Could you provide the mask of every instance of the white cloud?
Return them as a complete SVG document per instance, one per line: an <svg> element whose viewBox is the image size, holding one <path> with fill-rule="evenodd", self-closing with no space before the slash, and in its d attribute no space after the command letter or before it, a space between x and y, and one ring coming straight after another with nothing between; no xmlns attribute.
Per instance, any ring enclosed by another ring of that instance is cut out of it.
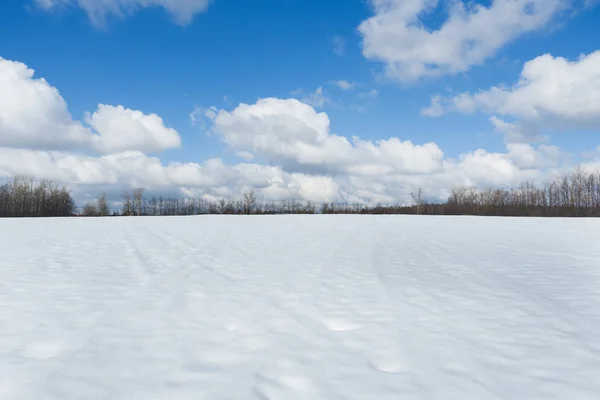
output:
<svg viewBox="0 0 600 400"><path fill-rule="evenodd" d="M489 119L497 131L504 136L504 141L509 144L512 143L527 143L537 141L543 141L547 140L547 137L538 134L519 123L509 123L495 116L491 116Z"/></svg>
<svg viewBox="0 0 600 400"><path fill-rule="evenodd" d="M375 89L369 90L371 91L360 93L359 92L358 97L362 99L370 99L372 100L377 98L379 94L379 92Z"/></svg>
<svg viewBox="0 0 600 400"><path fill-rule="evenodd" d="M87 114L83 122L74 120L68 110L67 104L58 91L45 80L34 78L34 71L24 64L0 58L0 146L33 149L58 150L77 149L106 153L126 151L130 150L148 152L156 152L180 146L180 137L176 130L165 127L162 119L155 114L146 115L139 111L126 109L122 106L99 105L98 109L92 114Z"/></svg>
<svg viewBox="0 0 600 400"><path fill-rule="evenodd" d="M477 107L475 103L468 93L461 93L456 96L452 99L452 103L455 108L460 111L464 113L473 113L476 111Z"/></svg>
<svg viewBox="0 0 600 400"><path fill-rule="evenodd" d="M323 87L318 87L315 91L302 99L303 102L312 106L316 108L323 108L326 103L330 102L330 99L324 94Z"/></svg>
<svg viewBox="0 0 600 400"><path fill-rule="evenodd" d="M560 150L557 146L544 145L540 145L536 148L528 144L520 143L511 143L507 145L508 156L518 168L540 169L556 167L568 160L567 155Z"/></svg>
<svg viewBox="0 0 600 400"><path fill-rule="evenodd" d="M74 122L68 110L67 105L56 88L52 87L43 79L33 79L34 71L30 69L24 64L0 58L0 146L23 146L37 148L46 148L50 147L59 149L77 146L90 146L93 137L82 125Z"/></svg>
<svg viewBox="0 0 600 400"><path fill-rule="evenodd" d="M355 88L355 84L346 80L338 80L336 81L331 81L331 85L332 84L338 87L343 90L347 91L351 90Z"/></svg>
<svg viewBox="0 0 600 400"><path fill-rule="evenodd" d="M431 102L430 106L421 110L421 114L425 116L435 117L438 116L442 115L444 112L444 108L442 104L442 99L441 95L436 95L431 98Z"/></svg>
<svg viewBox="0 0 600 400"><path fill-rule="evenodd" d="M363 113L366 109L365 104L346 105L347 97L337 98L331 96L330 92L326 92L323 86L319 86L315 91L305 94L303 89L298 89L291 92L291 95L299 100L303 103L307 104L317 109L322 109L326 106L336 108L341 110L346 109L360 109ZM352 92L356 98L353 100L361 100L364 104L368 101L375 100L380 93L375 89L363 92ZM350 91L355 89L357 85L354 83L344 80L337 81L330 81L329 84L336 86L345 91Z"/></svg>
<svg viewBox="0 0 600 400"><path fill-rule="evenodd" d="M485 112L515 117L533 121L540 121L547 117L556 118L578 124L600 127L600 98L598 94L600 90L600 50L588 55L581 56L578 60L572 61L546 54L533 59L525 64L518 82L510 87L494 87L488 90L477 93L469 97L477 108Z"/></svg>
<svg viewBox="0 0 600 400"><path fill-rule="evenodd" d="M553 164L544 157L556 159L553 147L510 148L508 153L491 153L481 150L461 155L458 161L445 159L442 150L434 143L418 145L395 138L373 141L356 138L350 139L330 133L329 117L324 113L318 113L310 106L293 99L286 100L271 98L260 100L254 105L242 104L232 111L220 110L215 114L214 122L216 131L228 145L237 150L252 154L257 158L280 165L286 170L309 174L335 176L346 199L357 198L370 202L406 196L415 185L425 186L430 193L443 194L445 188L455 185L513 185L524 179L534 178L541 173L538 167Z"/></svg>
<svg viewBox="0 0 600 400"><path fill-rule="evenodd" d="M491 121L497 129L505 133L509 141L527 141L541 137L544 130L562 131L581 129L600 129L600 51L596 51L588 55L582 55L576 61L545 54L525 63L518 82L510 86L501 85L474 93L462 93L452 98L441 100L437 96L432 104L440 114L446 110L468 113L479 111L492 115ZM504 121L505 117L512 118L515 122Z"/></svg>
<svg viewBox="0 0 600 400"><path fill-rule="evenodd" d="M22 174L37 177L45 177L72 186L77 199L85 199L85 194L108 190L117 195L125 188L141 186L155 192L198 196L208 198L239 197L246 188L255 188L261 197L268 200L292 199L318 201L377 202L409 202L409 192L421 186L427 196L443 198L454 185L500 186L517 184L524 179L537 179L543 175L540 168L553 165L562 157L558 149L547 146L509 146L506 153L490 153L482 149L461 155L458 160L448 159L435 143L418 144L395 137L382 140L350 139L331 132L329 116L296 99L265 98L251 104L241 104L231 110L211 108L201 110L217 136L246 159L256 161L229 165L218 159L209 159L203 162L165 163L147 153L180 146L178 132L166 127L159 116L128 109L122 106L100 105L97 111L86 115L82 123L71 118L66 103L57 90L42 79L35 79L32 71L23 64L0 59L0 179Z"/></svg>
<svg viewBox="0 0 600 400"><path fill-rule="evenodd" d="M343 37L339 36L335 36L333 39L333 52L339 56L343 56L345 54L346 46L346 41Z"/></svg>
<svg viewBox="0 0 600 400"><path fill-rule="evenodd" d="M121 18L139 11L141 9L151 7L161 7L170 14L175 23L182 25L188 25L196 14L206 11L212 0L34 0L38 6L45 10L50 10L60 8L67 6L77 6L84 10L93 24L99 26L104 25L107 16L112 15Z"/></svg>
<svg viewBox="0 0 600 400"><path fill-rule="evenodd" d="M207 110L202 107L198 106L195 106L189 116L191 124L195 126L199 124L203 127L203 121L205 114Z"/></svg>
<svg viewBox="0 0 600 400"><path fill-rule="evenodd" d="M432 77L468 71L472 66L482 64L508 43L525 34L543 29L565 8L579 1L569 0L493 0L489 7L471 2L453 1L448 6L448 16L439 29L430 29L422 23L422 16L437 11L438 0L371 0L375 15L361 23L358 29L362 36L363 55L368 59L384 63L388 77L406 82L412 81L425 77Z"/></svg>
<svg viewBox="0 0 600 400"><path fill-rule="evenodd" d="M110 153L121 152L134 149L143 152L159 152L166 149L177 148L181 145L179 133L173 129L165 127L162 118L155 114L146 115L139 111L126 109L122 106L101 105L96 112L85 117L86 123L100 136L95 147L103 153Z"/></svg>
<svg viewBox="0 0 600 400"><path fill-rule="evenodd" d="M327 114L316 112L311 106L294 99L284 100L273 98L259 100L255 105L242 104L232 111L220 110L214 120L215 129L226 143L238 151L249 152L260 158L283 165L287 168L309 172L329 173L378 174L398 172L411 173L429 173L441 167L442 151L434 144L414 145L409 141L401 141L396 138L374 142L366 141L356 138L351 141L344 137L330 133L330 123Z"/></svg>
<svg viewBox="0 0 600 400"><path fill-rule="evenodd" d="M540 170L533 168L520 168L510 155L512 154L492 153L479 149L473 152L460 155L459 164L449 166L455 172L463 172L458 174L464 180L463 184L467 186L484 186L501 187L507 185L514 185L523 180L535 180L540 174Z"/></svg>
<svg viewBox="0 0 600 400"><path fill-rule="evenodd" d="M128 152L95 157L63 152L53 152L4 148L0 147L0 178L9 178L16 175L43 177L73 185L76 193L84 193L77 188L102 187L110 186L117 194L130 187L143 187L156 191L166 190L176 194L186 190L197 195L218 198L240 195L246 187L253 187L259 190L262 197L272 200L296 199L320 202L340 200L338 186L330 176L314 176L298 173L287 173L282 168L251 164L226 165L219 159L208 160L201 164L195 163L174 163L164 166L159 159L139 152Z"/></svg>
<svg viewBox="0 0 600 400"><path fill-rule="evenodd" d="M393 172L366 174L360 170L337 174L316 174L286 171L284 167L255 164L226 165L219 159L208 160L202 163L174 163L165 165L157 157L151 157L139 152L129 152L96 157L64 152L52 152L5 148L0 148L0 179L22 174L39 177L44 177L72 185L76 194L97 192L101 188L109 187L117 195L125 189L140 186L155 192L176 194L191 193L199 197L219 198L224 197L239 198L245 189L251 187L256 189L261 198L268 200L292 199L319 202L339 201L375 203L379 202L390 203L409 201L409 191L421 186L427 196L442 198L448 195L450 187L457 185L494 186L516 185L524 179L538 179L541 175L540 169L519 167L523 163L532 163L526 157L515 162L510 154L490 153L480 150L462 155L458 161L445 160L441 169L431 173L411 174Z"/></svg>
<svg viewBox="0 0 600 400"><path fill-rule="evenodd" d="M459 111L463 113L470 114L477 112L477 106L470 93L466 92L467 93L461 93L451 98L444 97L440 94L432 95L430 101L430 105L421 109L421 115L432 117L438 117L450 110Z"/></svg>

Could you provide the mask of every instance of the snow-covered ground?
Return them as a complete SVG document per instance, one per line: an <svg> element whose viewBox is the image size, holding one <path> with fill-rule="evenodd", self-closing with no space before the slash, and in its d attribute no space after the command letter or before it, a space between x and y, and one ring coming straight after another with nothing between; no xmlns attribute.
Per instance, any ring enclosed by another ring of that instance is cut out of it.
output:
<svg viewBox="0 0 600 400"><path fill-rule="evenodd" d="M166 399L350 399L600 400L600 220L390 216L298 216L232 217L191 217L0 220L0 399Z"/></svg>

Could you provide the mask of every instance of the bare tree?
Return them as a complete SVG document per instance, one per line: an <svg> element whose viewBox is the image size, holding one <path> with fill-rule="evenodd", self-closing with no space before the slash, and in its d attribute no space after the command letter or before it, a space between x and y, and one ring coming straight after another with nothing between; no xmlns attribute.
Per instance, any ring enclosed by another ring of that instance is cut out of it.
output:
<svg viewBox="0 0 600 400"><path fill-rule="evenodd" d="M255 191L252 189L245 191L243 197L243 210L244 214L250 214L253 212L257 198L256 199Z"/></svg>
<svg viewBox="0 0 600 400"><path fill-rule="evenodd" d="M83 215L86 216L99 216L100 214L97 205L92 202L89 202L84 205L83 210Z"/></svg>
<svg viewBox="0 0 600 400"><path fill-rule="evenodd" d="M132 203L131 194L127 191L125 191L122 196L123 198L123 210L122 214L125 216L131 216L133 212L133 207Z"/></svg>
<svg viewBox="0 0 600 400"><path fill-rule="evenodd" d="M20 176L16 176L12 181L0 186L0 217L37 217L60 216L69 216L75 213L75 204L69 192L66 188L62 188L48 180L42 179L37 181Z"/></svg>
<svg viewBox="0 0 600 400"><path fill-rule="evenodd" d="M299 208L298 204L295 198L292 198L290 202L289 203L289 212L293 214L295 214L298 212Z"/></svg>
<svg viewBox="0 0 600 400"><path fill-rule="evenodd" d="M142 207L143 193L145 192L145 188L134 188L133 191L133 198L134 202L133 206L134 208L133 212L139 216L142 214Z"/></svg>
<svg viewBox="0 0 600 400"><path fill-rule="evenodd" d="M151 215L155 215L153 216L159 215L158 212L158 205L157 198L154 196L153 196L150 203L150 211Z"/></svg>
<svg viewBox="0 0 600 400"><path fill-rule="evenodd" d="M97 211L99 216L108 216L110 212L108 204L107 195L104 193L102 193L98 196L97 201Z"/></svg>
<svg viewBox="0 0 600 400"><path fill-rule="evenodd" d="M417 207L417 214L420 214L422 203L423 205L422 192L422 188L418 188L415 192L411 192L410 195L415 203Z"/></svg>

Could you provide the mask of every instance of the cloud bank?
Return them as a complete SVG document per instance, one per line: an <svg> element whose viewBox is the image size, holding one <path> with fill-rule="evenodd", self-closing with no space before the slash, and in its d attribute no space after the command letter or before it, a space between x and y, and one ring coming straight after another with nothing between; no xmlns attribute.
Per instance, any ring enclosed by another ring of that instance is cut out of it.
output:
<svg viewBox="0 0 600 400"><path fill-rule="evenodd" d="M371 204L409 202L409 192L420 186L429 198L444 198L454 185L498 186L514 185L525 179L537 179L543 175L542 168L554 167L560 160L560 152L550 146L534 146L527 144L508 146L505 153L494 153L481 149L460 155L457 159L448 158L436 143L414 143L399 136L374 141L332 133L329 115L297 99L263 98L251 104L241 104L231 109L209 108L204 115L217 139L230 147L245 161L235 164L227 164L217 157L197 162L163 163L160 158L161 151L181 147L180 135L157 115L129 109L122 105L101 105L78 121L69 112L67 103L58 90L23 63L0 58L0 179L20 175L45 177L70 185L77 196L96 192L109 186L116 192L141 185L149 190L211 198L237 198L247 188L254 188L264 200L292 199L318 202L333 201L361 202Z"/></svg>

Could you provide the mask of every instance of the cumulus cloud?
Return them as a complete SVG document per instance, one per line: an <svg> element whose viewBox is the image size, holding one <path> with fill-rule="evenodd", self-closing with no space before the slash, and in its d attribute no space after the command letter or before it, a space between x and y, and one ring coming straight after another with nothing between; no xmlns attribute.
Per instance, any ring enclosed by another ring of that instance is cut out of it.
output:
<svg viewBox="0 0 600 400"><path fill-rule="evenodd" d="M104 153L115 153L135 149L145 153L161 151L167 149L180 147L181 142L179 134L176 130L166 127L161 117L155 114L148 115L136 110L127 109L122 106L101 105L95 113L86 115L85 121L97 134L97 139L94 144L97 149Z"/></svg>
<svg viewBox="0 0 600 400"><path fill-rule="evenodd" d="M34 71L24 64L0 58L0 133L0 146L6 146L40 148L66 148L74 146L90 146L93 137L82 125L73 121L66 103L59 93L57 89L51 86L43 79L33 79Z"/></svg>
<svg viewBox="0 0 600 400"><path fill-rule="evenodd" d="M507 145L508 155L516 166L520 168L539 169L556 167L568 160L568 155L561 151L557 146L547 145L541 145L534 147L528 144L518 143L512 143Z"/></svg>
<svg viewBox="0 0 600 400"><path fill-rule="evenodd" d="M480 110L492 113L511 116L534 121L541 121L547 117L556 118L572 123L600 127L600 98L598 94L600 90L600 50L588 55L581 56L578 60L570 61L564 58L545 54L525 63L519 81L510 87L494 87L488 90L482 91L471 96L465 95Z"/></svg>
<svg viewBox="0 0 600 400"><path fill-rule="evenodd" d="M375 15L363 22L357 27L362 37L362 54L368 59L384 63L387 74L390 78L405 82L413 81L425 77L434 77L468 71L472 66L482 64L508 43L525 34L543 29L562 11L580 1L564 0L493 0L489 7L474 2L454 1L448 5L447 18L438 29L431 29L423 23L423 17L438 11L439 4L438 0L371 0Z"/></svg>
<svg viewBox="0 0 600 400"><path fill-rule="evenodd" d="M186 25L190 23L196 14L206 11L212 0L34 0L40 8L47 10L51 10L68 6L77 6L84 10L93 24L99 26L104 25L107 16L112 15L123 18L136 12L143 8L154 7L161 7L171 16L175 23L182 25Z"/></svg>
<svg viewBox="0 0 600 400"><path fill-rule="evenodd" d="M207 120L216 136L248 161L229 165L217 158L196 162L165 162L149 153L180 146L179 133L166 127L159 116L118 106L100 105L95 112L86 114L82 121L73 120L59 91L41 78L34 78L34 72L23 64L1 59L0 64L0 179L21 175L44 177L73 186L74 194L82 196L109 188L116 195L126 188L141 186L155 192L198 196L210 199L229 197L238 198L246 188L255 188L261 198L268 200L292 199L319 202L341 201L371 203L392 203L409 201L409 192L421 186L428 197L443 198L454 185L497 186L517 184L524 179L536 179L542 175L540 168L551 164L561 156L556 148L529 145L508 147L506 153L490 153L483 150L463 154L456 160L448 158L435 143L418 144L396 137L379 140L368 140L357 137L348 138L332 132L329 115L297 99L264 98L252 104L241 104L231 109L196 109L192 115Z"/></svg>
<svg viewBox="0 0 600 400"><path fill-rule="evenodd" d="M24 64L0 58L0 146L20 148L52 150L78 149L106 153L129 151L158 152L163 150L180 147L180 138L178 132L165 126L162 119L154 114L146 115L139 111L127 109L121 106L100 105L94 113L85 115L84 122L74 120L68 110L67 104L56 88L52 86L43 78L34 78L34 71Z"/></svg>
<svg viewBox="0 0 600 400"><path fill-rule="evenodd" d="M422 145L415 145L409 141L402 141L396 138L374 142L354 138L350 140L343 136L330 133L330 122L327 114L318 112L311 106L294 99L263 98L253 105L243 104L232 111L219 110L214 117L214 128L226 143L236 150L265 160L283 165L288 169L318 173L384 174L393 172L408 173L428 173L440 168L443 156L442 152L433 142Z"/></svg>
<svg viewBox="0 0 600 400"><path fill-rule="evenodd" d="M465 92L451 98L443 99L438 96L433 98L431 106L423 111L427 115L436 116L448 111L471 113L478 111L492 115L490 120L497 129L506 134L508 142L519 141L529 141L540 137L545 130L561 131L581 129L600 129L600 52L596 51L590 54L580 56L576 61L545 54L525 63L517 83L509 86L501 85L474 93ZM509 118L514 121L507 121L503 118Z"/></svg>
<svg viewBox="0 0 600 400"><path fill-rule="evenodd" d="M255 159L282 166L286 170L316 176L333 176L340 189L340 196L348 201L381 202L405 198L414 187L421 186L433 196L445 196L448 188L455 185L494 186L514 185L525 179L533 179L543 174L539 168L555 164L545 158L557 159L558 155L551 146L511 148L505 153L492 153L482 150L463 154L456 160L445 158L441 149L434 143L417 144L394 137L389 139L372 141L354 137L350 139L330 132L330 122L327 114L317 111L309 105L294 99L266 98L252 104L242 104L233 110L217 110L212 115L215 132L232 148Z"/></svg>
<svg viewBox="0 0 600 400"><path fill-rule="evenodd" d="M449 165L449 169L455 173L463 179L463 185L468 186L483 186L500 187L508 185L514 185L523 180L535 180L541 173L540 169L532 168L519 168L519 166L510 153L491 153L482 149L479 149L473 152L462 154L461 155L458 163Z"/></svg>

